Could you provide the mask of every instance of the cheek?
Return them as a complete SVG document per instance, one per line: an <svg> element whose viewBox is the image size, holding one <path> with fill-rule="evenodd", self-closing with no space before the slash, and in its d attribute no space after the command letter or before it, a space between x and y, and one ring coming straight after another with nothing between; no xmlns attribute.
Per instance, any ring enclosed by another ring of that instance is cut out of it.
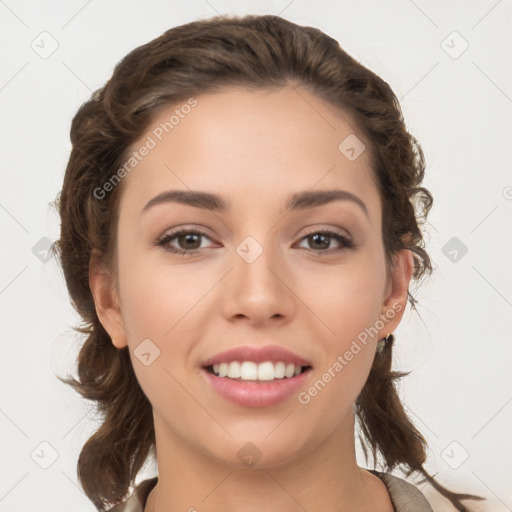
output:
<svg viewBox="0 0 512 512"><path fill-rule="evenodd" d="M183 381L184 363L187 359L194 333L186 333L186 327L194 312L193 305L198 299L198 286L185 285L187 281L182 271L149 265L135 259L127 260L119 265L123 319L127 331L130 354L136 378L155 411L172 409L187 410L190 406L190 399L178 383Z"/></svg>
<svg viewBox="0 0 512 512"><path fill-rule="evenodd" d="M329 272L319 273L314 280L309 275L303 284L303 293L311 302L312 306L329 329L333 339L345 342L358 336L358 334L375 323L379 316L381 310L386 282L385 267L371 252L357 255L349 265L337 267Z"/></svg>
<svg viewBox="0 0 512 512"><path fill-rule="evenodd" d="M355 401L366 381L374 358L377 331L376 326L379 321L382 302L381 299L385 284L384 269L377 265L371 265L371 257L362 264L341 271L337 276L338 282L334 279L325 279L310 296L316 298L315 306L327 328L321 330L326 334L318 337L319 351L321 361L317 368L313 379L298 400L311 413L316 412L325 418L325 426L326 432L341 420ZM325 415L326 408L330 410L332 414Z"/></svg>
<svg viewBox="0 0 512 512"><path fill-rule="evenodd" d="M307 294L316 301L311 304L325 324L325 336L318 337L322 347L322 362L318 370L320 381L316 387L322 390L323 397L319 402L336 401L336 395L343 395L344 399L338 403L355 400L366 381L374 356L375 345L378 337L377 332L381 326L381 310L386 280L385 267L375 253L369 252L359 255L357 263L340 269L337 274L319 280L314 290L310 289ZM318 392L312 389L312 395Z"/></svg>
<svg viewBox="0 0 512 512"><path fill-rule="evenodd" d="M119 260L119 277L121 285L122 309L123 317L130 339L134 343L140 338L150 337L162 343L168 341L174 331L179 330L187 321L188 312L199 302L204 293L204 275L188 271L184 265L169 265L155 264L147 255L138 257L136 255Z"/></svg>
<svg viewBox="0 0 512 512"><path fill-rule="evenodd" d="M119 260L119 276L123 321L126 329L132 362L137 378L148 398L158 401L163 389L174 390L166 400L172 397L172 401L178 400L182 393L173 376L181 382L189 368L187 364L196 339L201 337L202 322L200 316L208 299L205 294L218 279L217 273L208 266L198 267L193 271L185 265L166 264L161 257L151 258L141 252L125 249Z"/></svg>

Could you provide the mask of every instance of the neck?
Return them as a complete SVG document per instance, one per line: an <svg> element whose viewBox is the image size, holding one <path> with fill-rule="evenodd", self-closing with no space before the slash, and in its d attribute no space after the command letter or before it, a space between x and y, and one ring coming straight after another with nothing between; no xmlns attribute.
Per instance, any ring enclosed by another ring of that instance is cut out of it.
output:
<svg viewBox="0 0 512 512"><path fill-rule="evenodd" d="M201 452L183 440L175 438L159 418L155 416L156 447L158 463L158 483L151 492L146 503L145 512L168 512L179 511L224 512L235 511L254 512L266 509L293 512L317 510L333 511L338 510L373 510L371 498L375 485L375 477L358 467L355 455L354 436L354 419L353 414L347 420L343 433L337 431L307 453L302 453L287 464L276 464L262 467L258 464L250 468L239 468L214 459L206 453Z"/></svg>

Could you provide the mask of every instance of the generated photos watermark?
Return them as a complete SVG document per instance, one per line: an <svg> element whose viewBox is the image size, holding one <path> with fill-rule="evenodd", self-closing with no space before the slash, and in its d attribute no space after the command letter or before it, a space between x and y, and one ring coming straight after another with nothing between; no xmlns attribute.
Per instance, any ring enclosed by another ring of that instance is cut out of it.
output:
<svg viewBox="0 0 512 512"><path fill-rule="evenodd" d="M165 121L159 123L151 132L136 150L134 150L121 167L100 187L94 189L93 194L96 199L101 200L119 184L123 178L127 176L164 138L168 134L185 118L198 103L194 97L190 97L185 104L174 110L172 115Z"/></svg>
<svg viewBox="0 0 512 512"><path fill-rule="evenodd" d="M327 384L333 380L362 350L362 346L366 346L369 340L377 335L385 326L390 321L403 309L402 303L394 303L392 307L385 312L385 314L381 314L372 326L366 328L358 334L357 339L353 340L350 346L343 354L339 354L336 359L318 379L306 390L299 393L297 397L300 404L306 405L325 388Z"/></svg>

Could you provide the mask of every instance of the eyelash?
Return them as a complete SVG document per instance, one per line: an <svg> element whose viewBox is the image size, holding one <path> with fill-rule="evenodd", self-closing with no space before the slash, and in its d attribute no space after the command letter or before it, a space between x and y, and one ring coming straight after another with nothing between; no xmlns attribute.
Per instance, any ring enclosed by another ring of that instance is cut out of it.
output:
<svg viewBox="0 0 512 512"><path fill-rule="evenodd" d="M202 236L211 240L211 238L206 234L200 231L188 229L184 229L166 234L157 240L155 245L162 247L168 252L184 256L191 256L198 253L203 249L192 249L188 250L175 248L168 245L172 240L177 238L181 235L190 234ZM318 230L307 233L301 238L301 241L313 235L317 234L326 235L340 243L343 247L336 249L331 249L318 251L313 249L305 249L309 252L321 255L330 255L340 253L350 249L354 249L355 245L349 238L335 231L328 229L323 230Z"/></svg>

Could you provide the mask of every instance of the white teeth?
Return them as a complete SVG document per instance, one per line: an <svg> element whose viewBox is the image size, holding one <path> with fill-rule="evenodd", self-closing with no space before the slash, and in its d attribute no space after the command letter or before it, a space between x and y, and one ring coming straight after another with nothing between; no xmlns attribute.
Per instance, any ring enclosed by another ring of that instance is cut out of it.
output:
<svg viewBox="0 0 512 512"><path fill-rule="evenodd" d="M241 367L239 362L235 361L234 361L229 364L228 369L227 377L235 379L237 378L241 378Z"/></svg>
<svg viewBox="0 0 512 512"><path fill-rule="evenodd" d="M226 363L221 363L219 364L218 373L219 377L227 377L228 373L228 364ZM214 371L215 373L215 369L214 367Z"/></svg>
<svg viewBox="0 0 512 512"><path fill-rule="evenodd" d="M286 367L284 363L283 362L279 362L275 364L274 369L274 378L284 378L285 376L285 371Z"/></svg>
<svg viewBox="0 0 512 512"><path fill-rule="evenodd" d="M272 362L265 362L258 365L258 380L273 380L275 375L274 366ZM299 369L300 371L300 367L298 367Z"/></svg>
<svg viewBox="0 0 512 512"><path fill-rule="evenodd" d="M287 365L285 371L285 377L290 378L294 376L295 369L295 365L290 363L290 364Z"/></svg>
<svg viewBox="0 0 512 512"><path fill-rule="evenodd" d="M253 362L246 361L242 363L241 368L240 377L244 380L256 380L258 377L258 366L257 364Z"/></svg>
<svg viewBox="0 0 512 512"><path fill-rule="evenodd" d="M268 361L259 364L249 361L237 362L239 361L233 361L229 363L221 363L213 365L213 373L220 377L233 378L231 379L270 381L276 379L291 378L300 374L303 368L292 363L286 364L282 362L273 363Z"/></svg>

